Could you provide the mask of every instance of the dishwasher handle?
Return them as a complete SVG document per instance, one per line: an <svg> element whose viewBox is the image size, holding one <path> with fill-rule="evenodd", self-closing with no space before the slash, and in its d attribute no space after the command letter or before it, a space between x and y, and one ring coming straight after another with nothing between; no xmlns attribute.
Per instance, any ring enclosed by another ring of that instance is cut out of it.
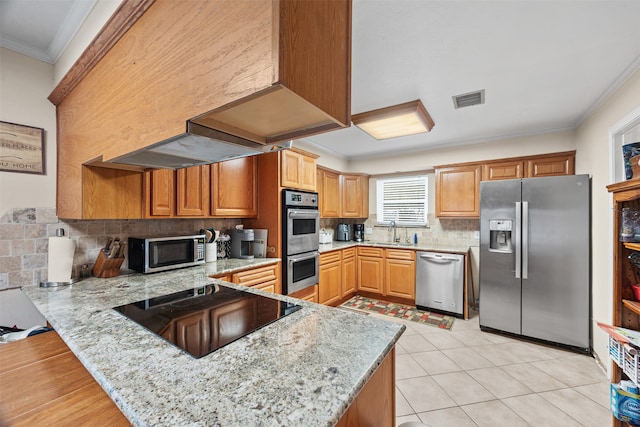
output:
<svg viewBox="0 0 640 427"><path fill-rule="evenodd" d="M460 258L453 257L449 257L438 255L433 255L423 254L419 256L421 257L419 258L426 259L431 259L439 261L452 261L459 262Z"/></svg>

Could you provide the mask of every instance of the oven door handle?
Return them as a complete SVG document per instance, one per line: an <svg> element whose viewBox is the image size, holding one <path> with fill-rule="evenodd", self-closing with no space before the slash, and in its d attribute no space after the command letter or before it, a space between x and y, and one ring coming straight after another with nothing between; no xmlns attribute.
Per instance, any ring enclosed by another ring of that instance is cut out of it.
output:
<svg viewBox="0 0 640 427"><path fill-rule="evenodd" d="M290 265L291 264L319 257L319 253L318 251L314 251L308 255L302 256L291 256L287 258L287 259Z"/></svg>
<svg viewBox="0 0 640 427"><path fill-rule="evenodd" d="M305 210L295 210L291 209L289 210L288 211L288 216L293 219L300 218L307 219L311 218L312 219L319 218L319 211L314 209L314 210L307 209Z"/></svg>

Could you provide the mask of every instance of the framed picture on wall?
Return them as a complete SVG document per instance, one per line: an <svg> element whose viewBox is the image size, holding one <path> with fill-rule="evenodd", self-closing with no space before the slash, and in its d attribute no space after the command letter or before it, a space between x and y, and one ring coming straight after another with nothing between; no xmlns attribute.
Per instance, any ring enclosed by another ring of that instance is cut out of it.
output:
<svg viewBox="0 0 640 427"><path fill-rule="evenodd" d="M44 129L0 121L0 171L37 174L45 174Z"/></svg>

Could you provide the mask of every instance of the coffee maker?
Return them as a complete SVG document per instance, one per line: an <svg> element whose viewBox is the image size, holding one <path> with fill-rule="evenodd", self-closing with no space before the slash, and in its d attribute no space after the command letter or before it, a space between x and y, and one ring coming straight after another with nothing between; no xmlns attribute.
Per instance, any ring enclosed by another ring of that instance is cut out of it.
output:
<svg viewBox="0 0 640 427"><path fill-rule="evenodd" d="M253 251L254 233L254 229L230 229L231 245L231 258L249 259L253 259L254 257Z"/></svg>
<svg viewBox="0 0 640 427"><path fill-rule="evenodd" d="M365 225L363 224L354 224L353 235L353 240L357 242L362 242L364 239Z"/></svg>

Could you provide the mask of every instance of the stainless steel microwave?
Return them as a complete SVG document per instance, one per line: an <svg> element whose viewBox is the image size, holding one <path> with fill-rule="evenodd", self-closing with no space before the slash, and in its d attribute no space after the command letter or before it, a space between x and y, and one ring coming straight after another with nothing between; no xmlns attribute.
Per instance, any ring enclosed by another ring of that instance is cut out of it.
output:
<svg viewBox="0 0 640 427"><path fill-rule="evenodd" d="M198 265L205 263L205 235L193 235L189 236L182 236L147 238L129 237L128 242L129 268L135 271L143 273L151 273Z"/></svg>

